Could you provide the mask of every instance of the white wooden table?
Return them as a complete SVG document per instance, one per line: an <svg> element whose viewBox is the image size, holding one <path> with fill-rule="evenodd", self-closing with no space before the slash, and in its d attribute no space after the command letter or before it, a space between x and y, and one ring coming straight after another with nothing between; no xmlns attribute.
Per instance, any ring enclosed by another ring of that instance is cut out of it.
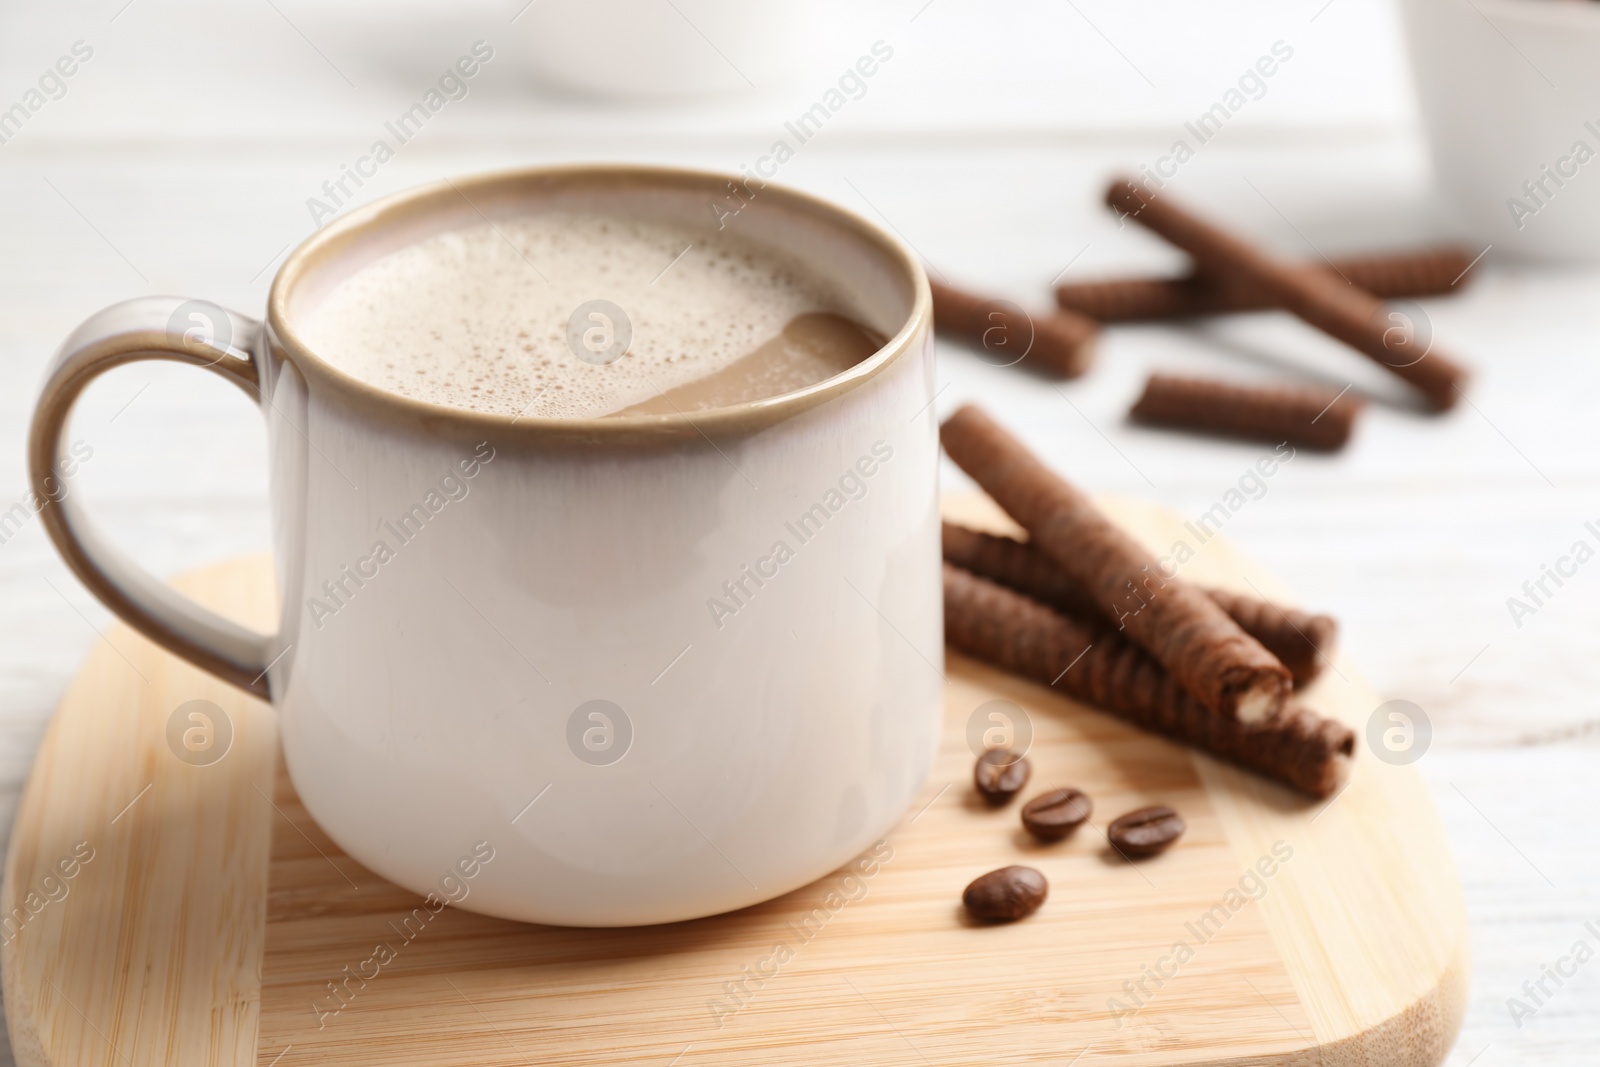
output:
<svg viewBox="0 0 1600 1067"><path fill-rule="evenodd" d="M95 53L0 151L0 457L0 513L25 494L21 451L38 375L57 342L82 318L106 303L146 293L182 292L259 314L274 264L312 228L306 203L478 38L495 42L496 60L362 189L361 200L448 174L553 160L630 159L733 168L750 161L874 39L892 41L896 59L783 170L780 180L828 195L892 227L942 274L1044 305L1050 279L1178 262L1145 234L1118 230L1096 202L1108 173L1152 159L1276 39L1292 43L1296 57L1178 179L1183 194L1282 251L1308 256L1440 240L1391 10L1380 0L1171 5L915 2L870 4L810 74L760 99L652 109L608 108L538 96L517 56L516 2L386 6L100 0L0 15L0 107L6 107L78 39ZM1339 616L1347 645L1379 691L1425 708L1435 736L1421 763L1449 826L1472 914L1475 962L1471 1010L1452 1064L1591 1064L1600 1038L1600 962L1585 966L1518 1027L1506 1002L1587 934L1600 867L1590 831L1567 829L1595 806L1600 564L1583 569L1519 627L1505 603L1599 519L1600 273L1490 269L1462 297L1425 304L1437 332L1478 369L1469 405L1433 419L1398 409L1382 375L1291 321L1269 314L1192 327L1112 330L1092 376L1058 387L942 346L940 410L981 399L1070 477L1095 491L1145 496L1197 516L1239 479L1261 450L1133 429L1123 417L1148 368L1201 369L1261 379L1308 373L1374 393L1351 448L1335 458L1301 454L1228 522L1226 534L1275 569L1310 604ZM119 541L159 574L266 546L264 436L246 402L220 382L149 364L115 373L92 389L73 431L95 450L75 484ZM49 711L108 616L63 568L35 521L0 544L0 821L6 827Z"/></svg>

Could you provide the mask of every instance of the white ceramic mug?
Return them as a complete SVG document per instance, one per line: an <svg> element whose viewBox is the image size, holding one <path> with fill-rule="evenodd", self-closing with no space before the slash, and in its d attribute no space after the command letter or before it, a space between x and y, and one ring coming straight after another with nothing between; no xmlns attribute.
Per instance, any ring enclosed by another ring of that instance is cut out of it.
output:
<svg viewBox="0 0 1600 1067"><path fill-rule="evenodd" d="M763 187L731 223L843 281L887 345L850 371L796 393L698 414L568 420L484 415L389 394L344 374L307 347L298 328L328 288L361 264L436 231L536 209L617 204L696 225L712 225L728 176L640 167L600 166L519 171L408 191L349 214L319 231L290 255L275 278L264 323L220 311L199 331L196 302L145 297L96 314L66 340L48 375L30 437L30 475L44 498L49 492L73 400L96 374L136 359L176 359L220 374L258 398L268 423L276 570L283 608L278 633L257 635L195 605L138 568L99 535L74 494L43 509L48 531L77 575L118 614L156 642L276 706L288 771L307 810L350 856L403 887L425 894L482 840L494 857L476 869L466 908L517 920L600 926L667 922L727 911L777 896L830 872L884 833L907 810L933 761L941 716L942 626L930 294L920 266L899 242L842 209L796 192Z"/></svg>

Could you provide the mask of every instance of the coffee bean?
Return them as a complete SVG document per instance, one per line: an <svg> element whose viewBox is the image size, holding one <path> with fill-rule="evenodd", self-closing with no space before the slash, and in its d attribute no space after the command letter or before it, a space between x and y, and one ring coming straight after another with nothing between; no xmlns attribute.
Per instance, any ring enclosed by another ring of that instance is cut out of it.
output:
<svg viewBox="0 0 1600 1067"><path fill-rule="evenodd" d="M1008 922L1023 918L1037 910L1048 896L1048 883L1040 871L1029 867L1012 865L995 870L981 876L968 885L963 894L963 901L968 911L975 919L992 922Z"/></svg>
<svg viewBox="0 0 1600 1067"><path fill-rule="evenodd" d="M1025 785L1031 773L1031 765L1025 757L1005 748L992 748L985 751L974 766L974 782L978 791L989 804L997 806L1008 803Z"/></svg>
<svg viewBox="0 0 1600 1067"><path fill-rule="evenodd" d="M1061 788L1035 797L1022 808L1021 819L1023 826L1035 837L1044 841L1056 841L1065 837L1088 819L1094 808L1091 799L1081 791L1073 788Z"/></svg>
<svg viewBox="0 0 1600 1067"><path fill-rule="evenodd" d="M1152 806L1128 813L1113 821L1108 828L1107 834L1112 846L1125 856L1150 856L1165 850L1183 834L1187 825L1178 813L1166 806Z"/></svg>

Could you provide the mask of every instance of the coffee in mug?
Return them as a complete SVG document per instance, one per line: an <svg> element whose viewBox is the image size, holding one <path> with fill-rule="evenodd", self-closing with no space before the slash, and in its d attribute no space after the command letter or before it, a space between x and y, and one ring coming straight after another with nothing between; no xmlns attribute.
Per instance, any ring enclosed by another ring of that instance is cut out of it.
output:
<svg viewBox="0 0 1600 1067"><path fill-rule="evenodd" d="M830 379L874 353L885 339L851 319L851 300L836 281L786 253L724 230L703 229L624 214L560 211L476 224L434 235L367 264L336 286L309 315L306 339L338 368L379 388L428 402L492 414L569 418L702 411L781 395Z"/></svg>

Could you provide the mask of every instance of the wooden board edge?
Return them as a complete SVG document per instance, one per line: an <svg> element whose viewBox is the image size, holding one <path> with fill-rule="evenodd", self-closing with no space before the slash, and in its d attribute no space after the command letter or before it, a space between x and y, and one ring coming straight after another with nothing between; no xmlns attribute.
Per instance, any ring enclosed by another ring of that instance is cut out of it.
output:
<svg viewBox="0 0 1600 1067"><path fill-rule="evenodd" d="M9 943L0 947L0 989L3 989L5 1018L14 1062L20 1067L52 1067L40 1040L37 1019L38 1009L31 997L25 999L15 973L16 967L13 951ZM15 905L15 899L8 889L12 883L11 861L7 856L4 891L0 891L0 907L9 912Z"/></svg>
<svg viewBox="0 0 1600 1067"><path fill-rule="evenodd" d="M15 1058L20 1067L75 1067L84 1063L179 1062L234 1067L255 1067L270 844L272 771L278 742L272 709L162 651L121 624L109 627L70 683L48 725L19 801L0 889L0 920L30 911L27 899L79 841L94 851L55 900L33 912L11 939L0 935L0 975ZM261 557L244 557L200 568L174 579L173 586L213 608L258 626L270 612L263 602ZM231 746L211 765L187 766L168 749L168 722L178 707L192 700L208 700L224 711L232 729ZM221 873L198 890L190 883L139 893L154 872L191 868L195 862L209 863ZM140 1012L150 983L129 982L129 974L148 976L171 997L173 1007L151 1019ZM117 959L70 960L68 945L116 945ZM84 762L110 770L88 780L71 775Z"/></svg>
<svg viewBox="0 0 1600 1067"><path fill-rule="evenodd" d="M1365 1032L1322 1046L1320 1064L1325 1067L1440 1067L1455 1045L1465 1019L1470 992L1470 952L1464 939L1457 955L1444 970L1436 986L1405 1009Z"/></svg>
<svg viewBox="0 0 1600 1067"><path fill-rule="evenodd" d="M94 646L78 668L46 726L18 802L4 864L4 878L0 888L0 923L27 911L18 885L31 884L40 860L29 846L41 837L35 828L41 821L43 783L62 731L62 710L74 704L87 689L86 676L105 667L112 667L114 650ZM24 965L18 943L22 933L0 932L0 985L3 989L6 1023L14 1058L19 1067L54 1067L57 1061L50 1056L42 1033L47 1027L48 1011L42 1004L44 990L41 984L22 982Z"/></svg>

